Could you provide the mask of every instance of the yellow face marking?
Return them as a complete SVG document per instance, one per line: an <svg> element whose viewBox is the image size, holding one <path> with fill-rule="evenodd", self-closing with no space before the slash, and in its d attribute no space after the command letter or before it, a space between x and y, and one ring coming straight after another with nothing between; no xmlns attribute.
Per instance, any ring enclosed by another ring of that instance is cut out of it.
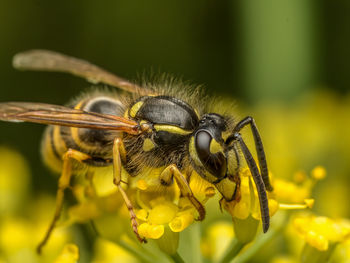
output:
<svg viewBox="0 0 350 263"><path fill-rule="evenodd" d="M221 145L214 139L213 138L210 144L210 152L213 154L220 152L223 152L223 149Z"/></svg>
<svg viewBox="0 0 350 263"><path fill-rule="evenodd" d="M156 131L166 131L171 133L183 135L187 135L193 132L191 131L185 130L181 128L174 126L170 125L166 125L156 124L154 127Z"/></svg>
<svg viewBox="0 0 350 263"><path fill-rule="evenodd" d="M130 110L129 111L129 116L133 117L134 118L139 110L143 104L144 102L142 101L140 101L138 102L132 106Z"/></svg>
<svg viewBox="0 0 350 263"><path fill-rule="evenodd" d="M144 140L143 147L143 151L147 152L150 151L155 148L155 146L151 139L147 138Z"/></svg>

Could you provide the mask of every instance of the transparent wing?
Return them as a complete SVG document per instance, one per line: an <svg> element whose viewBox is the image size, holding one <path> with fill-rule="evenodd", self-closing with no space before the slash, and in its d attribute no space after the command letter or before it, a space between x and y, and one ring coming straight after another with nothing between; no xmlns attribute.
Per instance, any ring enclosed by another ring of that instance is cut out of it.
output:
<svg viewBox="0 0 350 263"><path fill-rule="evenodd" d="M83 78L90 82L95 84L102 83L117 87L126 91L133 93L137 92L143 95L152 93L150 90L144 89L137 85L115 75L103 69L84 60L68 56L57 52L46 50L29 50L15 55L13 59L13 64L14 68L21 70L49 71L69 73Z"/></svg>
<svg viewBox="0 0 350 263"><path fill-rule="evenodd" d="M89 112L73 109L67 107L41 103L19 102L6 102L4 103L0 103L0 120L15 122L29 122L45 124L65 126L81 128L87 128L123 131L130 134L139 134L141 130L140 126L136 122L119 116Z"/></svg>

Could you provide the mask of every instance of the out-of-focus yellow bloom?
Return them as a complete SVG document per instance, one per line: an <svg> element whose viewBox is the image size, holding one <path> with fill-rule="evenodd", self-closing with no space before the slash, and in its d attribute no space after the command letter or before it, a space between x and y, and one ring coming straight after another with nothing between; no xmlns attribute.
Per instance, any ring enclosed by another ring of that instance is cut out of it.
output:
<svg viewBox="0 0 350 263"><path fill-rule="evenodd" d="M298 261L289 256L285 255L281 256L278 256L273 258L273 260L269 263L299 263Z"/></svg>
<svg viewBox="0 0 350 263"><path fill-rule="evenodd" d="M350 238L350 222L346 220L334 220L327 217L321 216L316 216L312 215L305 217L299 217L294 219L293 224L299 235L311 246L321 251L326 251L329 247L330 243L337 243L342 242Z"/></svg>
<svg viewBox="0 0 350 263"><path fill-rule="evenodd" d="M310 199L313 188L318 180L324 179L326 175L326 171L324 167L320 166L316 166L311 172L311 176L309 177L303 171L299 171L295 173L294 178L295 182L287 181L283 179L274 179L274 190L273 194L279 202L294 203L300 203L304 202L308 205L312 205L308 200Z"/></svg>
<svg viewBox="0 0 350 263"><path fill-rule="evenodd" d="M350 261L350 238L343 242L337 245L337 246L332 257L333 262L342 263L349 263Z"/></svg>
<svg viewBox="0 0 350 263"><path fill-rule="evenodd" d="M316 166L311 172L311 176L309 177L302 171L296 172L294 176L295 182L288 181L281 179L274 179L274 192L271 194L280 202L278 205L280 209L288 209L286 210L295 209L299 209L312 208L314 204L314 199L311 199L311 194L316 182L325 178L326 174L325 168L321 166Z"/></svg>
<svg viewBox="0 0 350 263"><path fill-rule="evenodd" d="M305 199L310 197L311 193L311 189L308 187L304 187L296 184L290 181L288 181L281 179L275 179L274 182L274 193L277 199L281 202L299 203L304 201Z"/></svg>
<svg viewBox="0 0 350 263"><path fill-rule="evenodd" d="M232 225L231 223L223 221L219 221L209 226L203 239L201 243L201 251L204 256L214 261L216 261L221 258L223 254L226 250L231 242L234 236Z"/></svg>
<svg viewBox="0 0 350 263"><path fill-rule="evenodd" d="M125 250L116 244L110 241L100 238L98 238L95 243L94 246L94 254L92 262L97 263L123 262L124 263L135 263L139 262L135 257Z"/></svg>
<svg viewBox="0 0 350 263"><path fill-rule="evenodd" d="M65 245L61 253L55 261L54 263L75 263L78 261L79 257L79 248L74 244L69 244Z"/></svg>
<svg viewBox="0 0 350 263"><path fill-rule="evenodd" d="M24 262L28 263L35 262L53 262L57 257L61 251L64 245L70 238L69 234L64 230L59 228L55 229L52 237L45 248L42 255L39 256L36 252L36 247L43 238L53 214L49 213L55 205L55 201L53 197L45 195L41 195L36 198L23 198L28 196L30 175L25 159L18 153L10 149L0 148L0 198L1 202L0 225L0 257L4 262L11 263Z"/></svg>
<svg viewBox="0 0 350 263"><path fill-rule="evenodd" d="M313 178L317 180L321 180L325 178L326 176L326 171L324 167L322 166L316 166L311 172L312 179Z"/></svg>
<svg viewBox="0 0 350 263"><path fill-rule="evenodd" d="M0 248L1 246L0 256L6 258L8 262L53 262L53 261L61 251L64 245L65 244L70 241L70 236L67 230L57 227L53 233L52 236L47 245L44 249L42 255L38 255L36 252L36 247L42 239L47 230L47 228L51 219L51 215L46 217L46 220L42 216L52 209L55 203L53 199L51 199L50 205L45 207L41 206L45 210L28 210L28 214L25 216L11 216L3 218L0 218ZM32 204L30 207L34 207L41 200L31 200ZM37 212L40 214L35 214Z"/></svg>
<svg viewBox="0 0 350 263"><path fill-rule="evenodd" d="M8 148L0 147L0 215L13 212L21 206L23 201L28 196L30 184L30 173L28 165L24 157L17 152Z"/></svg>

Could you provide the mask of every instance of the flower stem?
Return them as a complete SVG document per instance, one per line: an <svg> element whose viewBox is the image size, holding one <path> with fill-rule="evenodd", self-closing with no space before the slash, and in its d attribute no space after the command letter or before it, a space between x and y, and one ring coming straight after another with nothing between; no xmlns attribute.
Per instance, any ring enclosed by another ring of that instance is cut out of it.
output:
<svg viewBox="0 0 350 263"><path fill-rule="evenodd" d="M196 263L202 263L202 255L200 245L200 239L201 231L200 226L197 222L197 224L193 224L190 229L190 237L191 247L192 251L197 251L197 253L193 253L193 255L191 259L191 262Z"/></svg>
<svg viewBox="0 0 350 263"><path fill-rule="evenodd" d="M231 261L231 260L237 256L237 255L242 249L246 244L241 242L236 239L234 239L231 244L230 247L231 247L230 249L225 255L222 260L218 261L221 263L227 263Z"/></svg>
<svg viewBox="0 0 350 263"><path fill-rule="evenodd" d="M271 228L268 232L264 234L259 236L250 247L249 247L233 260L232 259L231 263L241 263L249 261L264 245L275 237L281 231L283 226L284 226L287 219L287 213L283 215L282 214L279 220L275 221L275 228Z"/></svg>
<svg viewBox="0 0 350 263"><path fill-rule="evenodd" d="M274 237L276 236L277 231L270 229L269 232L263 235L262 235L258 238L256 240L251 246L240 255L231 262L233 263L241 263L246 262L260 250L263 245L264 245Z"/></svg>
<svg viewBox="0 0 350 263"><path fill-rule="evenodd" d="M320 251L306 243L301 254L300 262L306 263L304 262L311 263L322 263L329 262L329 258L330 258L336 246L337 245L333 244L330 246L328 250L324 251Z"/></svg>
<svg viewBox="0 0 350 263"><path fill-rule="evenodd" d="M177 252L174 254L169 256L173 259L173 261L176 263L185 263L185 262Z"/></svg>
<svg viewBox="0 0 350 263"><path fill-rule="evenodd" d="M135 248L128 244L128 243L121 240L115 242L116 244L127 251L132 255L138 259L142 262L148 263L152 263L155 261L153 261L149 258L143 253L142 253Z"/></svg>

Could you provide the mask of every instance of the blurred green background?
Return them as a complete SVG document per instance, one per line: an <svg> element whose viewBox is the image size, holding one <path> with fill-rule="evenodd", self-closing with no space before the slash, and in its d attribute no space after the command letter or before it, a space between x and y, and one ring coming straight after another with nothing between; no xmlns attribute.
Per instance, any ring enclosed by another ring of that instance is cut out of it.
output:
<svg viewBox="0 0 350 263"><path fill-rule="evenodd" d="M329 173L327 180L349 187L349 133L343 132L350 112L347 107L349 100L347 96L350 83L350 1L306 1L302 0L226 1L205 0L201 1L163 1L159 0L139 1L125 1L109 0L105 1L79 0L72 1L18 0L0 0L0 101L32 101L63 104L89 86L85 81L65 74L33 72L18 72L11 67L11 59L17 52L34 48L42 48L54 50L85 59L129 79L135 79L138 73L152 69L168 72L205 86L208 92L238 100L243 113L255 115L261 130L266 139L265 145L269 156L278 154L278 158L271 157L270 166L276 176L291 177L291 173L299 169L309 170L317 164L325 165ZM56 191L56 180L42 164L38 148L44 126L31 124L0 123L0 144L15 148L27 157L34 177L32 184L35 191ZM327 145L317 133L326 131ZM321 186L320 193L327 193L327 182ZM350 210L346 209L339 214L348 216ZM309 130L304 127L310 127L308 137L302 137ZM321 119L316 126L312 123L316 119ZM315 137L319 138L316 144L312 142ZM324 101L316 94L323 94ZM313 110L310 115L309 101ZM327 194L327 198L332 200L332 196ZM327 104L328 98L333 102Z"/></svg>

